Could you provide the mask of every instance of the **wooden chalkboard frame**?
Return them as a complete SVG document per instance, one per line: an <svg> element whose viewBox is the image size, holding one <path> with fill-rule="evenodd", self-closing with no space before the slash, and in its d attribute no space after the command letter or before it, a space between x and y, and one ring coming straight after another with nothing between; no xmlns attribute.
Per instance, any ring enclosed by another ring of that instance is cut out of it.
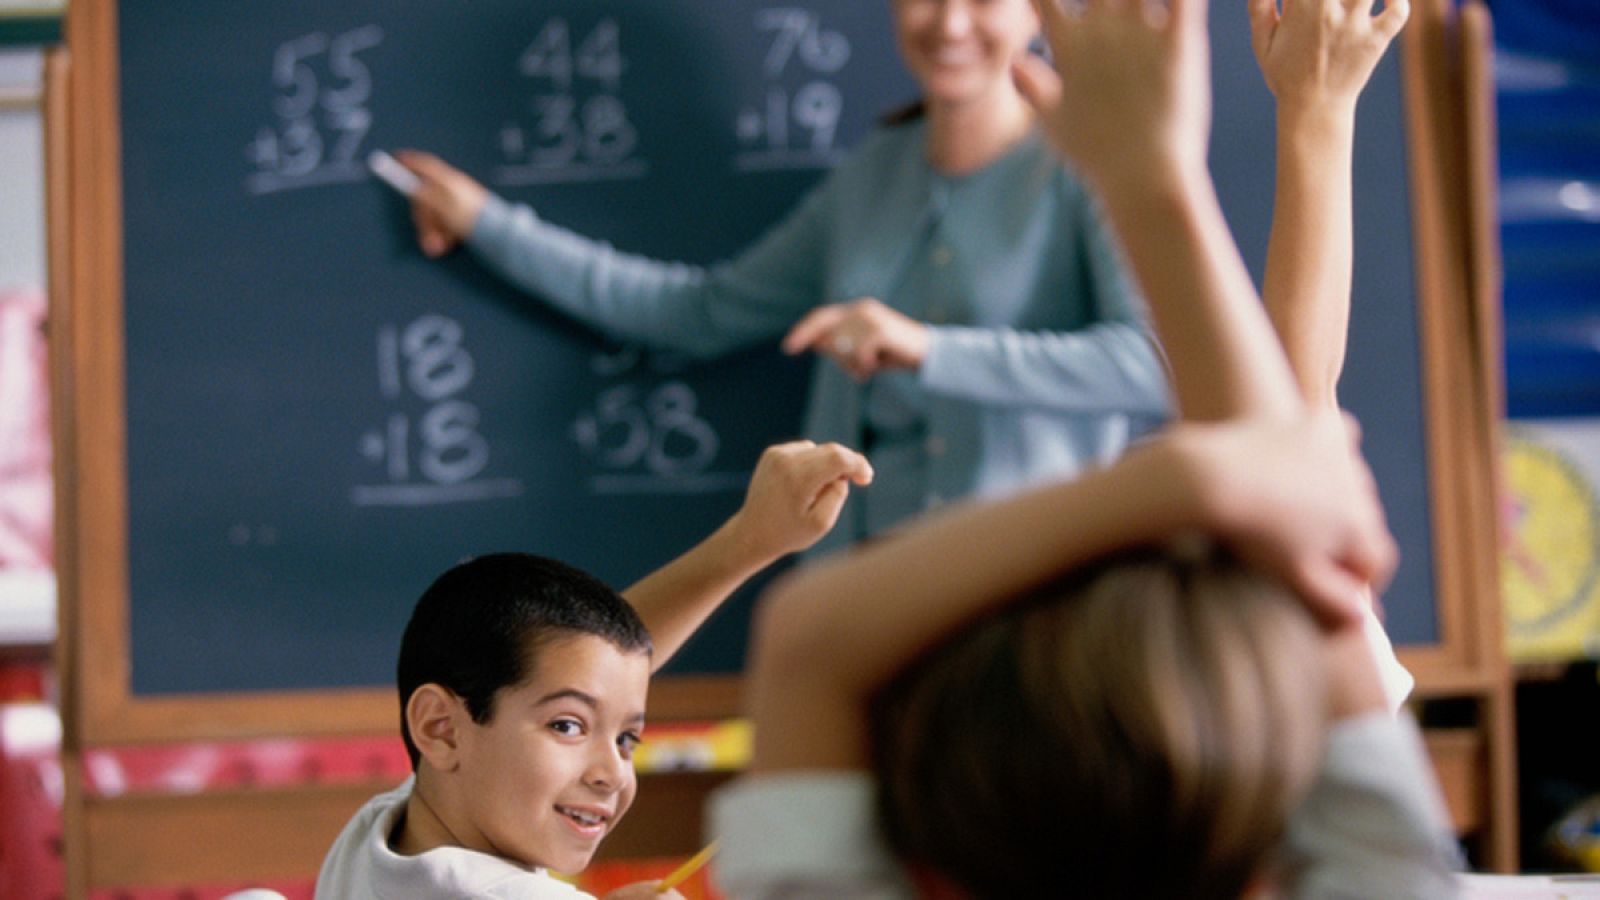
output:
<svg viewBox="0 0 1600 900"><path fill-rule="evenodd" d="M1482 694L1504 680L1497 565L1498 504L1494 490L1495 427L1499 414L1497 331L1481 317L1482 300L1474 296L1475 260L1489 251L1469 233L1475 202L1492 202L1492 187L1469 179L1474 139L1492 145L1492 134L1469 129L1465 111L1475 100L1462 94L1462 82L1455 68L1458 50L1451 0L1428 0L1417 7L1401 41L1413 205L1428 460L1441 640L1433 645L1402 648L1401 657L1417 676L1419 696Z"/></svg>
<svg viewBox="0 0 1600 900"><path fill-rule="evenodd" d="M329 690L140 698L130 691L128 539L117 15L116 0L80 0L69 5L66 22L70 59L50 66L49 192L60 613L58 645L68 779L69 857L75 837L92 832L74 763L84 748L112 744L287 736L393 733L397 701L388 689ZM1472 141L1488 141L1479 105L1464 104L1453 67L1452 0L1426 0L1416 8L1401 45L1418 298L1418 316L1439 640L1401 648L1401 657L1417 676L1419 697L1466 696L1491 698L1491 766L1500 773L1494 804L1506 803L1508 719L1495 566L1494 430L1499 392L1491 299L1497 286L1485 282L1483 231L1482 153L1455 139L1470 120ZM654 718L715 718L738 713L737 676L663 678L652 693ZM88 883L115 884L120 873L104 864L93 874L74 873L74 897Z"/></svg>

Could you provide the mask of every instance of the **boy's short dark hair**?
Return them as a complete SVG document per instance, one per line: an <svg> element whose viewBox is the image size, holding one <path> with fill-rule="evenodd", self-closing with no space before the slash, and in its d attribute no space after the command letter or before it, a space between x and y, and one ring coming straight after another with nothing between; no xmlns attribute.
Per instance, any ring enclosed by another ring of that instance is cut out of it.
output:
<svg viewBox="0 0 1600 900"><path fill-rule="evenodd" d="M472 558L443 573L420 597L403 634L397 668L401 713L401 734L415 771L421 755L409 732L404 711L411 696L421 685L435 683L462 697L474 722L490 721L497 691L523 682L533 670L538 649L555 638L589 634L606 640L625 652L652 652L650 635L632 607L613 589L587 573L558 561L527 553L501 553Z"/></svg>

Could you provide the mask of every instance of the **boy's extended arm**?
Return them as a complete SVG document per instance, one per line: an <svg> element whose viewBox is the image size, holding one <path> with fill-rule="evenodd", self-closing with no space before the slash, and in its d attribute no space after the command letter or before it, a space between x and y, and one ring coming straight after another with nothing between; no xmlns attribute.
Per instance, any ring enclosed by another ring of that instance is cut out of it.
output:
<svg viewBox="0 0 1600 900"><path fill-rule="evenodd" d="M1038 111L1042 125L1057 145L1096 187L1150 307L1155 328L1168 359L1180 414L1185 419L1212 420L1248 414L1294 415L1302 405L1282 351L1226 225L1205 162L1210 128L1209 53L1204 0L1173 0L1168 16L1146 16L1144 4L1087 4L1080 12L1068 13L1057 0L1035 0L1058 69L1032 56L1017 64L1017 85Z"/></svg>
<svg viewBox="0 0 1600 900"><path fill-rule="evenodd" d="M816 445L808 440L767 447L758 463L741 508L704 541L622 592L649 630L654 644L653 671L663 666L722 602L748 579L784 555L808 548L833 528L848 493L848 484L868 485L873 473L864 456L836 444Z"/></svg>
<svg viewBox="0 0 1600 900"><path fill-rule="evenodd" d="M1350 461L1350 439L1339 416L1182 426L1099 472L1000 501L960 506L891 538L807 568L772 590L760 610L754 633L750 694L757 730L752 770L865 767L864 712L869 695L904 665L944 636L1067 568L1116 550L1162 539L1193 527L1216 532L1251 561L1279 574L1312 602L1333 610L1350 601L1362 577L1385 578L1394 556L1368 476ZM1326 472L1312 483L1304 475Z"/></svg>
<svg viewBox="0 0 1600 900"><path fill-rule="evenodd" d="M1347 348L1353 264L1353 146L1357 103L1377 64L1408 16L1408 0L1385 0L1382 14L1372 15L1373 0L1290 0L1279 10L1277 0L1250 0L1250 23L1253 51L1277 105L1277 159L1275 201L1263 286L1264 303L1307 403L1317 409L1337 409L1337 387ZM1378 620L1369 612L1361 630L1337 640L1358 648L1335 656L1332 666L1333 714L1338 719L1370 706L1394 708L1409 692L1412 680L1395 659Z"/></svg>
<svg viewBox="0 0 1600 900"><path fill-rule="evenodd" d="M1263 282L1263 300L1308 404L1337 407L1336 388L1344 359L1349 316L1351 272L1351 244L1350 169L1353 123L1341 115L1310 112L1299 115L1280 105L1278 118L1276 187L1273 220Z"/></svg>
<svg viewBox="0 0 1600 900"><path fill-rule="evenodd" d="M1276 0L1250 0L1252 45L1267 84L1277 98L1277 161L1275 203L1263 288L1264 302L1306 400L1314 406L1336 407L1336 388L1344 358L1349 317L1352 264L1352 162L1356 103L1378 62L1408 16L1408 0L1388 0L1382 13L1373 17L1369 1L1352 5L1342 0L1294 0L1279 13Z"/></svg>
<svg viewBox="0 0 1600 900"><path fill-rule="evenodd" d="M868 694L915 655L967 621L1000 604L1006 596L1073 562L1136 540L1163 519L1178 527L1180 481L1172 470L1152 461L1164 452L1151 448L1128 457L1111 470L1086 474L1079 480L995 503L962 506L876 544L806 568L768 592L758 610L752 635L748 705L757 727L751 771L866 767L865 712ZM1061 521L1080 513L1072 528L1061 528Z"/></svg>

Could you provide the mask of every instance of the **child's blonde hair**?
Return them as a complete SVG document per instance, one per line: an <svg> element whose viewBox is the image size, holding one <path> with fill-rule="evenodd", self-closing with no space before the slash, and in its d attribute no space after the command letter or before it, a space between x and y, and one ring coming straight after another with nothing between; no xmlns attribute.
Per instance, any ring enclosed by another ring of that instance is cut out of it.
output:
<svg viewBox="0 0 1600 900"><path fill-rule="evenodd" d="M1317 626L1285 588L1217 554L1140 551L1080 571L964 631L902 673L875 700L872 716L874 768L881 784L880 819L891 847L909 864L942 872L974 897L1237 898L1261 872L1291 810L1309 788L1325 736L1324 666Z"/></svg>

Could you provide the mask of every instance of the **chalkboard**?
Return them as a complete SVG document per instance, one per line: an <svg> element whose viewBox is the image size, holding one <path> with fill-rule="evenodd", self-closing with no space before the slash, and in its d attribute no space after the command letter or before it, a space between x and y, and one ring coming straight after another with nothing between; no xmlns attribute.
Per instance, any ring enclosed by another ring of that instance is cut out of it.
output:
<svg viewBox="0 0 1600 900"><path fill-rule="evenodd" d="M516 547L583 565L620 587L684 550L734 509L760 447L796 433L806 370L768 350L701 365L607 343L500 284L465 256L429 262L415 250L404 203L361 165L372 148L429 148L553 221L646 255L706 262L736 251L776 218L885 112L911 99L881 0L811 0L803 6L717 0L394 2L183 3L123 4L118 19L126 346L128 617L132 695L151 696L385 686L409 605L433 576L466 554ZM1355 319L1343 399L1365 422L1369 452L1406 558L1386 606L1397 643L1426 644L1438 639L1404 137L1398 67L1391 54L1365 97L1359 131ZM1259 279L1272 201L1272 105L1250 53L1242 4L1215 3L1216 122L1212 159L1228 215ZM742 664L748 596L715 620L674 665L678 672L731 672Z"/></svg>
<svg viewBox="0 0 1600 900"><path fill-rule="evenodd" d="M761 447L797 435L807 370L770 349L703 366L606 343L506 288L462 254L439 264L416 251L405 204L362 165L372 148L428 148L554 221L647 255L709 263L737 250L781 214L886 111L915 96L895 57L885 3L833 0L800 6L723 0L218 4L125 4L119 20L124 201L131 686L136 695L390 684L397 639L413 601L432 578L462 556L498 549L527 549L579 564L621 588L686 549L735 509ZM676 662L681 671L727 671L741 664L747 610L729 609Z"/></svg>

